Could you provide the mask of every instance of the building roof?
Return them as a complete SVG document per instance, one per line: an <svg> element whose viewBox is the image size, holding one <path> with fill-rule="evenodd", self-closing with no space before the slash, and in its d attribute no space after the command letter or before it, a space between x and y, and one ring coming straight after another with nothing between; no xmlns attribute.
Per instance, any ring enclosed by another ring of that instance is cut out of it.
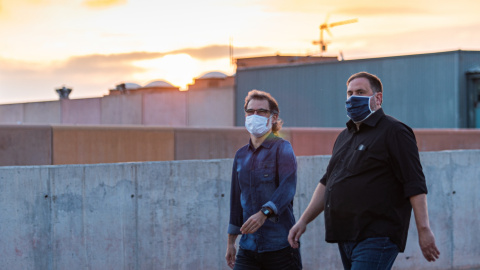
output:
<svg viewBox="0 0 480 270"><path fill-rule="evenodd" d="M215 71L211 72L210 72L203 74L205 75L200 76L199 79L203 79L218 78L226 78L227 76L227 75L221 72Z"/></svg>
<svg viewBox="0 0 480 270"><path fill-rule="evenodd" d="M124 83L125 87L125 89L136 89L141 88L141 85L140 85L136 83Z"/></svg>
<svg viewBox="0 0 480 270"><path fill-rule="evenodd" d="M156 87L169 88L174 87L173 85L163 80L156 80L158 81L153 81L144 86L146 88Z"/></svg>

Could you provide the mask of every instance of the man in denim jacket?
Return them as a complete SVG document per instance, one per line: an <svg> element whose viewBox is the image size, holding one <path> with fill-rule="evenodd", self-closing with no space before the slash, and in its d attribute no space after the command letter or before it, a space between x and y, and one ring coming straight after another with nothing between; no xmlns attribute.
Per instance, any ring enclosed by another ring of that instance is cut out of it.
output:
<svg viewBox="0 0 480 270"><path fill-rule="evenodd" d="M293 200L296 190L296 173L297 167L296 160L291 143L275 135L281 127L281 121L278 117L279 109L276 100L268 93L252 89L247 95L244 106L246 119L245 125L250 134L250 142L238 150L235 156L232 172L230 212L230 220L228 228L228 239L226 257L226 261L231 268L236 270L245 269L302 269L299 249L293 249L289 244L287 237L290 229L295 223L293 212ZM239 244L239 250L237 255L235 243L238 234L242 234Z"/></svg>

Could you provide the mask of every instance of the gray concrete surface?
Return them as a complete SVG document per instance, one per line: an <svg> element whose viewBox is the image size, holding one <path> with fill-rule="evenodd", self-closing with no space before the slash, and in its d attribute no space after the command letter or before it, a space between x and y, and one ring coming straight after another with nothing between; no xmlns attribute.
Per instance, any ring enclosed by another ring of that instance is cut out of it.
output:
<svg viewBox="0 0 480 270"><path fill-rule="evenodd" d="M25 103L23 107L23 116L24 118L23 123L30 124L61 124L61 103L58 101L48 101L46 102L39 102Z"/></svg>
<svg viewBox="0 0 480 270"><path fill-rule="evenodd" d="M195 127L231 127L235 126L234 119L235 110L234 103L234 88L229 86L228 87L193 89L186 92L187 98L187 112L188 114L186 126ZM241 110L241 107L236 109Z"/></svg>
<svg viewBox="0 0 480 270"><path fill-rule="evenodd" d="M229 211L229 194L232 159L206 160L81 165L0 167L0 269L224 269L228 269L224 260L227 227ZM428 200L431 226L436 236L442 257L435 263L428 263L423 258L417 243L417 235L413 217L406 251L398 257L393 269L471 269L480 268L480 236L479 231L480 185L480 150L429 152L420 153L429 190ZM302 253L304 269L342 269L336 245L324 242L323 215L310 224L302 240ZM330 156L298 156L298 188L294 203L296 218L306 208L314 189L325 169Z"/></svg>
<svg viewBox="0 0 480 270"><path fill-rule="evenodd" d="M52 165L53 148L52 141L53 134L51 126L39 125L40 126L31 125L2 125L0 128L0 162L1 166L30 165Z"/></svg>

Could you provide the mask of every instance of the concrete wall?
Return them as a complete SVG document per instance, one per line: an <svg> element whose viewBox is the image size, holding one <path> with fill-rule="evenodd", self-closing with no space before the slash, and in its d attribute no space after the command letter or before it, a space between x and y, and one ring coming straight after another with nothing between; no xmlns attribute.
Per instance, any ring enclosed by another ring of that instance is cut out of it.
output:
<svg viewBox="0 0 480 270"><path fill-rule="evenodd" d="M186 93L179 91L167 91L163 92L124 95L105 96L101 98L75 99L67 99L54 101L0 105L0 124L16 124L20 123L37 124L95 125L136 125L159 126L187 126L187 120L188 114ZM212 124L212 126L233 126L233 111L220 114L220 120L211 118L211 111L196 106L194 114L202 119L204 125ZM233 104L233 100L230 104L222 105L231 110ZM234 98L232 93L230 99ZM229 121L223 119L228 117Z"/></svg>
<svg viewBox="0 0 480 270"><path fill-rule="evenodd" d="M53 164L85 164L142 161L159 161L174 160L174 131L171 129L155 127L138 127L132 128L127 126L117 127L110 127L102 126L92 127L54 126L52 132L53 133L52 146Z"/></svg>
<svg viewBox="0 0 480 270"><path fill-rule="evenodd" d="M23 123L34 124L61 124L61 105L60 101L49 101L47 102L43 102L25 103L23 107L24 111L23 115L24 119L23 118Z"/></svg>
<svg viewBox="0 0 480 270"><path fill-rule="evenodd" d="M187 126L187 116L186 93L178 91L165 91L165 92L149 94L143 94L142 120L141 124L146 125L171 126L169 127L182 126Z"/></svg>
<svg viewBox="0 0 480 270"><path fill-rule="evenodd" d="M6 269L228 269L224 259L229 208L229 194L232 159L216 160L178 161L89 165L36 166L28 167L0 167L0 265ZM405 252L400 254L393 269L467 269L480 267L480 236L478 232L480 199L478 178L480 174L480 150L463 151L425 152L420 154L429 190L428 200L431 227L435 233L441 256L437 262L429 263L424 260L417 243L417 234L413 219ZM311 223L302 239L302 253L304 269L342 269L336 245L324 242L323 214ZM328 163L329 156L298 157L298 184L293 210L297 219L306 207L315 188Z"/></svg>
<svg viewBox="0 0 480 270"><path fill-rule="evenodd" d="M21 123L24 121L23 108L23 104L6 104L4 105L0 105L0 123L7 124L14 124Z"/></svg>
<svg viewBox="0 0 480 270"><path fill-rule="evenodd" d="M120 95L116 96L106 96L101 99L101 124L130 125L141 124L142 120L142 95Z"/></svg>
<svg viewBox="0 0 480 270"><path fill-rule="evenodd" d="M0 166L19 165L91 164L96 163L205 159L232 158L240 147L248 143L249 135L244 127L221 128L204 128L174 127L113 125L81 126L69 126L65 125L49 126L5 125L0 127ZM480 129L439 129L435 130L422 129L414 130L420 151L434 151L460 149L480 149ZM330 155L336 138L342 129L328 128L285 128L280 131L280 136L290 141L297 156L322 155Z"/></svg>
<svg viewBox="0 0 480 270"><path fill-rule="evenodd" d="M50 126L35 126L13 125L11 126L5 125L0 127L0 166L25 165L52 165L52 130Z"/></svg>
<svg viewBox="0 0 480 270"><path fill-rule="evenodd" d="M234 113L236 109L234 106L234 91L233 87L224 87L220 88L200 89L194 89L187 91L188 126L193 127L232 127L235 125L234 120ZM243 108L237 108L237 110L242 110Z"/></svg>
<svg viewBox="0 0 480 270"><path fill-rule="evenodd" d="M248 143L249 139L249 133L243 128L231 128L227 129L213 128L206 129L196 128L183 128L175 130L175 160L202 159L233 158L237 150Z"/></svg>
<svg viewBox="0 0 480 270"><path fill-rule="evenodd" d="M101 98L91 98L89 99L67 99L61 100L61 106L62 110L61 114L62 120L61 124L79 124L88 125L97 124L101 124Z"/></svg>
<svg viewBox="0 0 480 270"><path fill-rule="evenodd" d="M480 149L480 129L413 129L417 140L417 144L420 151L436 151L443 150L466 149Z"/></svg>
<svg viewBox="0 0 480 270"><path fill-rule="evenodd" d="M318 128L296 128L294 129L289 129L294 132L290 132L291 136L290 141L295 146L294 150L297 156L316 155L330 155L332 152L333 146L338 135L342 129L336 128L323 128L321 133Z"/></svg>

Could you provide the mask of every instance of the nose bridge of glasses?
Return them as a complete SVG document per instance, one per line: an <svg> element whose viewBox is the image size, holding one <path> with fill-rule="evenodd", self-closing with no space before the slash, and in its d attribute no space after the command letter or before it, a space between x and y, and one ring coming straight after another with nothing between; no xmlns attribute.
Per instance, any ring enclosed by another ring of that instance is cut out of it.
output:
<svg viewBox="0 0 480 270"><path fill-rule="evenodd" d="M254 114L261 115L262 115L266 112L262 109L257 109L259 110L253 110L254 112Z"/></svg>
<svg viewBox="0 0 480 270"><path fill-rule="evenodd" d="M249 115L254 115L254 114L263 116L269 113L269 110L263 109L263 108L261 109L250 109L246 110L246 113Z"/></svg>

